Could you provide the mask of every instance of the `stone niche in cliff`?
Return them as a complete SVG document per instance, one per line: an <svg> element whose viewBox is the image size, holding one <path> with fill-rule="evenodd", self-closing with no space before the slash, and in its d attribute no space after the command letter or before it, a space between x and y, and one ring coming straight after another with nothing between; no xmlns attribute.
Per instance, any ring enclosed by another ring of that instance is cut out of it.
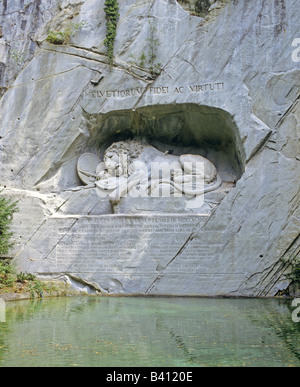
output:
<svg viewBox="0 0 300 387"><path fill-rule="evenodd" d="M38 190L59 192L72 190L74 194L61 209L65 214L79 214L83 215L167 213L194 213L209 214L243 175L245 160L242 142L237 128L230 114L220 109L192 104L166 105L148 106L143 108L110 112L106 114L84 114L82 125L89 134L88 139L81 139L81 143L74 144L76 156L70 154L70 159L57 168L52 177L46 176L38 185ZM116 163L114 167L119 169L110 168L112 161ZM67 177L73 175L73 182Z"/></svg>

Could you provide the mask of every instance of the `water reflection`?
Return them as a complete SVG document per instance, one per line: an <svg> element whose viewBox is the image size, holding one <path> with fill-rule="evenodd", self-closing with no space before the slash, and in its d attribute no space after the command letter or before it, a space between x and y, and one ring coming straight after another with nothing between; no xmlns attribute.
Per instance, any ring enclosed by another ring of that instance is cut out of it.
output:
<svg viewBox="0 0 300 387"><path fill-rule="evenodd" d="M300 325L291 320L292 309L290 300L214 299L184 298L62 298L37 301L22 301L7 304L6 323L0 324L0 366L51 366L55 367L66 366L116 367L131 366L149 367L162 366L196 367L215 366L300 366Z"/></svg>
<svg viewBox="0 0 300 387"><path fill-rule="evenodd" d="M271 313L273 314L266 313L263 317L265 324L274 330L275 334L280 338L287 348L295 357L300 363L300 328L300 324L293 322L291 317L293 310L290 300L289 302L278 301L278 307L281 307L283 313ZM284 312L288 310L287 314ZM289 316L289 318L286 317Z"/></svg>

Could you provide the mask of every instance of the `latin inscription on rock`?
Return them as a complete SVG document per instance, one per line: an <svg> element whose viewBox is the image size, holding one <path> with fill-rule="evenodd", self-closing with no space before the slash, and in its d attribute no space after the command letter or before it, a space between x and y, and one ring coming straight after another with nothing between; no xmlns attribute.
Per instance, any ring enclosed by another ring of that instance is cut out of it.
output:
<svg viewBox="0 0 300 387"><path fill-rule="evenodd" d="M192 94L214 92L220 92L225 90L225 86L224 82L218 82L212 83L202 82L204 83L183 86L183 85L166 86L164 85L160 86L142 87L134 87L126 89L104 90L90 90L85 93L84 97L87 99L122 99L130 97L138 97L144 94L155 96L173 94L188 94L186 95Z"/></svg>
<svg viewBox="0 0 300 387"><path fill-rule="evenodd" d="M180 256L176 261L176 265L171 265L169 269L173 272L190 272L203 266L211 265L218 254L220 255L222 250L222 230L214 231L215 238L208 238L207 232L200 240L189 241L201 228L208 217L198 215L184 216L173 216L120 216L116 217L106 216L80 218L67 233L64 228L59 228L58 232L61 233L60 241L56 247L56 254L55 271L67 271L73 273L110 273L136 275L155 273L165 270L175 257ZM181 252L186 243L188 247Z"/></svg>

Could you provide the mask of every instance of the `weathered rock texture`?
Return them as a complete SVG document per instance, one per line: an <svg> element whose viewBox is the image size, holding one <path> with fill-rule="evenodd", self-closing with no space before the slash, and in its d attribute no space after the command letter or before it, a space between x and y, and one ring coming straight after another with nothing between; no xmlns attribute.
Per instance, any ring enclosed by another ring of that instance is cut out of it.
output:
<svg viewBox="0 0 300 387"><path fill-rule="evenodd" d="M196 16L185 3L172 0L121 0L113 68L109 66L104 43L106 32L104 0L2 0L0 4L0 175L6 194L18 199L20 211L14 220L16 245L13 254L20 269L34 272L46 278L67 278L71 283L90 284L92 288L111 293L170 294L184 295L272 296L287 288L291 282L284 277L291 270L281 259L299 256L300 112L299 104L300 62L295 59L293 41L300 36L299 18L300 4L298 0L238 0L210 1L211 7L203 17ZM147 137L151 143L186 150L195 148L215 164L224 181L232 185L209 198L212 211L198 216L146 214L139 203L131 215L112 215L111 203L99 199L93 188L82 189L76 170L77 160L82 153L91 152L101 157L107 146L119 139L139 137ZM65 45L55 45L46 40L50 32L66 32L68 28L73 30Z"/></svg>

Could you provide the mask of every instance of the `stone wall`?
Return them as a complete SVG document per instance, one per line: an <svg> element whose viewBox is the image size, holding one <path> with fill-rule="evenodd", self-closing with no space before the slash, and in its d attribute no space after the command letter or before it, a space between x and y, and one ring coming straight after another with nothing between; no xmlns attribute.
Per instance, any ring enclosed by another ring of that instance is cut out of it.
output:
<svg viewBox="0 0 300 387"><path fill-rule="evenodd" d="M105 44L106 26L103 0L3 0L0 4L0 113L0 179L6 194L18 199L20 210L14 220L16 246L12 253L19 268L34 272L45 278L63 278L74 283L83 283L106 293L250 296L273 296L287 288L291 282L284 277L291 269L281 259L299 256L299 229L300 136L299 82L300 64L296 43L300 36L299 21L300 1L226 0L212 2L206 14L199 16L174 0L121 0L115 50L114 66L109 66ZM117 215L113 213L109 201L100 200L94 188L83 187L75 170L80 154L91 152L101 158L105 149L115 141L143 136L162 151L197 152L214 162L225 183L222 190L208 197L209 209L200 214L154 213L143 212L141 203L135 207L135 211ZM65 32L72 29L67 44L57 45L46 40L50 32Z"/></svg>

